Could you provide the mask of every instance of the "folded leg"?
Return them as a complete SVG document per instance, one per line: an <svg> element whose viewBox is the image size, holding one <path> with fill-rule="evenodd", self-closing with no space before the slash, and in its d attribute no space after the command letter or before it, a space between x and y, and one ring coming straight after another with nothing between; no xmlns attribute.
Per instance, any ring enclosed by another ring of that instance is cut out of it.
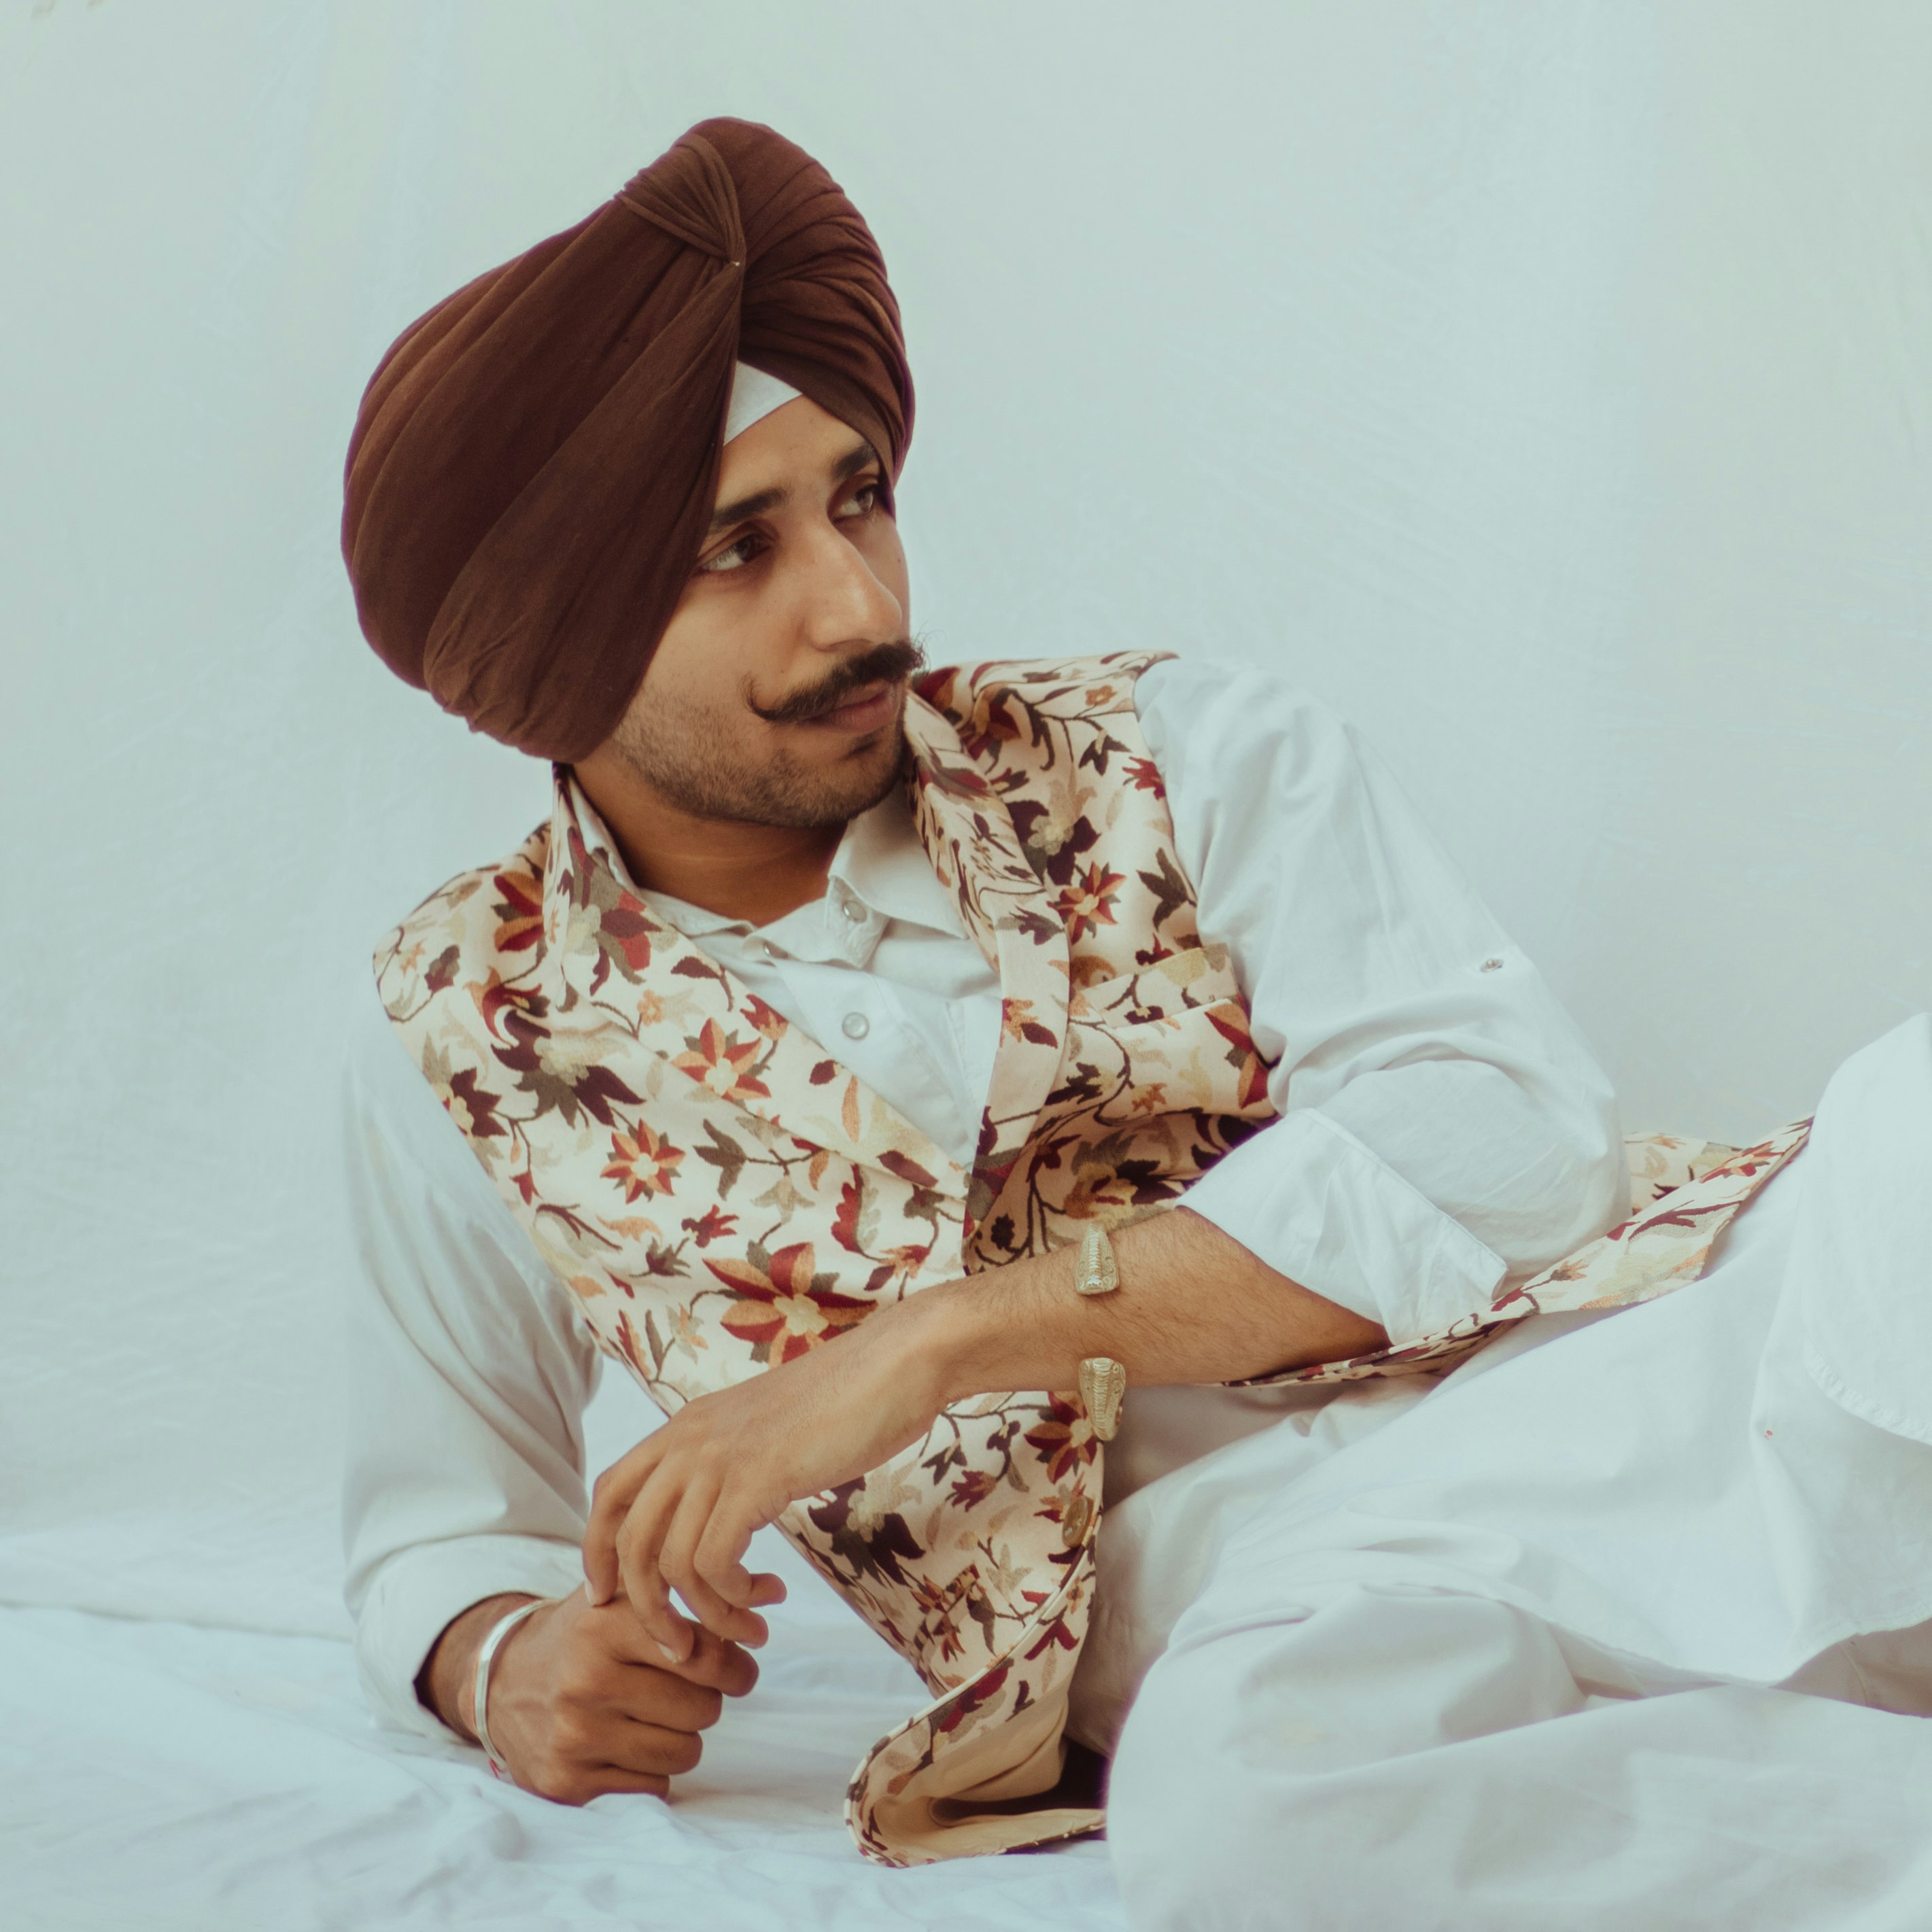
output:
<svg viewBox="0 0 1932 1932"><path fill-rule="evenodd" d="M1326 1590L1273 1621L1190 1622L1148 1678L1123 1733L1110 1790L1110 1846L1136 1932L1303 1928L1366 1932L1919 1932L1932 1922L1932 1729L1922 1720L1781 1690L1721 1686L1612 1701L1579 1686L1552 1630L1524 1610L1468 1594L1354 1583Z"/></svg>

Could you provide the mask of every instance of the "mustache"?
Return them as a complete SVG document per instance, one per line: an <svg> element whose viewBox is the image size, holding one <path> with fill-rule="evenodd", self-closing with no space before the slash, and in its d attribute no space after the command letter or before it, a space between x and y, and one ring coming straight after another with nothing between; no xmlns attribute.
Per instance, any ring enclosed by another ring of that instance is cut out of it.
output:
<svg viewBox="0 0 1932 1932"><path fill-rule="evenodd" d="M924 650L908 638L880 644L842 662L820 680L770 706L760 704L747 692L746 702L754 713L769 724L786 724L811 722L836 709L863 687L882 682L890 684L902 683L926 663Z"/></svg>

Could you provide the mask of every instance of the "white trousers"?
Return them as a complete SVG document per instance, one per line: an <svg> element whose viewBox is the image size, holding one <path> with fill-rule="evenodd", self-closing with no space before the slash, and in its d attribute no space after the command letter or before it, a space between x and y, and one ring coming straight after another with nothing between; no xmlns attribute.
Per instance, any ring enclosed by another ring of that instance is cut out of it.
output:
<svg viewBox="0 0 1932 1932"><path fill-rule="evenodd" d="M1123 1732L1109 1793L1109 1841L1130 1924L1139 1932L1300 1928L1311 1932L1922 1932L1932 1924L1932 1728L1922 1719L1786 1689L1712 1685L1609 1698L1589 1690L1557 1633L1522 1609L1473 1595L1356 1581L1261 1612L1240 1588L1210 1591L1149 1674ZM1887 1682L1880 1667L1841 1654L1826 1689L1868 1694Z"/></svg>
<svg viewBox="0 0 1932 1932"><path fill-rule="evenodd" d="M1138 1929L1300 1928L1319 1932L1932 1932L1932 1425L1928 1423L1927 1253L1932 1246L1932 1035L1921 1021L1847 1065L1828 1091L1811 1150L1742 1216L1702 1282L1648 1305L1610 1316L1537 1316L1492 1343L1430 1394L1363 1392L1174 1468L1102 1520L1093 1663L1083 1655L1070 1726L1088 1743L1114 1745L1108 1836L1130 1921Z"/></svg>

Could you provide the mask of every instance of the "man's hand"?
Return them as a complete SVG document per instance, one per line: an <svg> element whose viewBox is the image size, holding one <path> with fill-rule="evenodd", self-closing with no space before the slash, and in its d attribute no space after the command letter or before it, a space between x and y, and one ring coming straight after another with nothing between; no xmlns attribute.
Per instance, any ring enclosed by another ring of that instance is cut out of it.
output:
<svg viewBox="0 0 1932 1932"><path fill-rule="evenodd" d="M492 1740L520 1787L573 1806L613 1791L667 1796L670 1777L692 1770L701 1756L700 1732L718 1721L724 1696L744 1696L757 1681L756 1664L740 1646L702 1634L682 1664L670 1668L627 1603L593 1607L580 1591L536 1611L509 1635L492 1663L488 1714ZM474 1677L476 1654L490 1628L528 1598L506 1594L474 1605L445 1629L425 1668L425 1688L439 1715L464 1735L475 1738Z"/></svg>
<svg viewBox="0 0 1932 1932"><path fill-rule="evenodd" d="M670 1606L673 1587L706 1630L741 1643L762 1644L768 1631L758 1609L783 1600L784 1585L776 1576L751 1574L742 1562L754 1532L772 1521L791 1503L862 1475L924 1436L946 1400L910 1304L880 1310L861 1326L748 1382L694 1400L605 1472L596 1484L584 1560L592 1597L607 1603L622 1592L665 1660L680 1668L700 1632Z"/></svg>

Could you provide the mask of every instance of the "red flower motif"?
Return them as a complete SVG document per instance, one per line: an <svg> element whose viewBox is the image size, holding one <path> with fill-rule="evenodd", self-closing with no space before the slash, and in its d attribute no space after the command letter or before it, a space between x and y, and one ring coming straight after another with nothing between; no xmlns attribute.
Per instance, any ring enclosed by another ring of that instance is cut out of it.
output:
<svg viewBox="0 0 1932 1932"><path fill-rule="evenodd" d="M542 909L540 891L531 890L533 882L506 872L494 876L494 883L502 896L493 908L500 918L494 940L497 950L506 952L527 950L538 944L542 935Z"/></svg>
<svg viewBox="0 0 1932 1932"><path fill-rule="evenodd" d="M650 964L651 956L650 937L655 928L640 901L627 892L621 895L616 904L602 914L599 922L599 936L607 956L614 950L622 958L633 979Z"/></svg>
<svg viewBox="0 0 1932 1932"><path fill-rule="evenodd" d="M1158 797L1166 797L1164 782L1157 768L1150 759L1137 757L1130 759L1126 767L1126 774L1133 787L1152 791Z"/></svg>
<svg viewBox="0 0 1932 1932"><path fill-rule="evenodd" d="M1076 872L1072 881L1063 889L1054 902L1054 909L1066 923L1069 942L1076 943L1101 923L1114 923L1114 902L1125 877L1096 862L1088 866L1083 874Z"/></svg>
<svg viewBox="0 0 1932 1932"><path fill-rule="evenodd" d="M752 1346L755 1359L776 1366L796 1358L862 1318L873 1304L832 1291L833 1276L814 1273L815 1256L810 1242L790 1245L767 1256L754 1244L743 1260L706 1261L706 1266L740 1298L722 1320L726 1330Z"/></svg>
<svg viewBox="0 0 1932 1932"><path fill-rule="evenodd" d="M1095 1439L1086 1412L1063 1401L1057 1396L1050 1395L1048 1412L1034 1429L1027 1432L1023 1439L1048 1460L1049 1479L1056 1484L1064 1481L1077 1465L1090 1462L1094 1458Z"/></svg>
<svg viewBox="0 0 1932 1932"><path fill-rule="evenodd" d="M691 1074L700 1084L722 1099L738 1100L747 1096L770 1098L770 1090L751 1070L763 1047L758 1037L745 1040L727 1034L716 1020L706 1020L699 1035L687 1038L687 1052L676 1057L674 1064Z"/></svg>
<svg viewBox="0 0 1932 1932"><path fill-rule="evenodd" d="M610 1162L602 1171L602 1176L623 1184L626 1202L633 1202L646 1194L669 1195L675 1170L685 1156L684 1151L657 1135L641 1120L631 1132L614 1130Z"/></svg>
<svg viewBox="0 0 1932 1932"><path fill-rule="evenodd" d="M712 1240L728 1237L735 1229L737 1216L712 1206L701 1217L683 1219L680 1226L692 1234L698 1248L704 1249Z"/></svg>
<svg viewBox="0 0 1932 1932"><path fill-rule="evenodd" d="M765 1039L776 1040L786 1030L787 1022L773 1008L754 994L746 994L740 1010L742 1017Z"/></svg>
<svg viewBox="0 0 1932 1932"><path fill-rule="evenodd" d="M998 1486L998 1478L993 1472L980 1468L965 1470L955 1481L949 1493L950 1500L957 1507L970 1509L991 1496Z"/></svg>

